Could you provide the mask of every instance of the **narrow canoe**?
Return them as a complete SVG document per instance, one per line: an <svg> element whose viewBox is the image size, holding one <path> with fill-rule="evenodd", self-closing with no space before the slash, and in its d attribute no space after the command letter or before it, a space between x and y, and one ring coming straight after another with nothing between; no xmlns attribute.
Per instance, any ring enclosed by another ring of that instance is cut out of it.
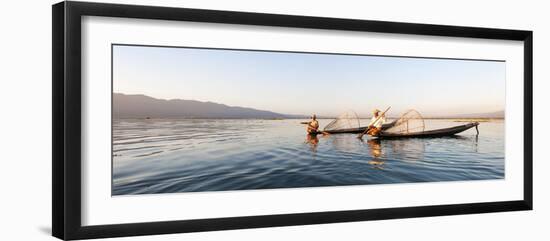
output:
<svg viewBox="0 0 550 241"><path fill-rule="evenodd" d="M334 134L344 134L346 133L351 134L355 134L362 133L369 127L365 126L364 127L352 128L346 129L330 130L326 130L309 133L313 135L325 133ZM383 130L390 128L395 124L395 121L393 121L393 122L381 125Z"/></svg>
<svg viewBox="0 0 550 241"><path fill-rule="evenodd" d="M427 138L440 137L451 136L459 133L474 127L476 127L480 124L477 122L474 122L466 124L447 128L432 130L420 132L410 133L386 133L382 132L376 137L381 139L402 138Z"/></svg>

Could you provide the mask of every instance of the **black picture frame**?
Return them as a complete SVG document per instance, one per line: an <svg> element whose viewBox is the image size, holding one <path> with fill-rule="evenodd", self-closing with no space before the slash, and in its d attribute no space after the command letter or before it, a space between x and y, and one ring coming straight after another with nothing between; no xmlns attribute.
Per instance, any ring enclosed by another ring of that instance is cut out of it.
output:
<svg viewBox="0 0 550 241"><path fill-rule="evenodd" d="M80 2L61 2L52 6L52 60L53 64L52 77L53 82L52 159L52 230L53 236L63 239L80 239L159 234L283 226L420 217L510 211L532 210L533 199L532 186L532 100L532 74L533 32L529 31L406 23L284 15L161 7ZM413 207L393 208L271 215L154 222L141 222L121 224L90 226L82 226L81 221L81 131L81 16L95 16L183 21L305 28L438 36L444 36L523 41L524 48L524 187L523 199L497 202L470 203Z"/></svg>

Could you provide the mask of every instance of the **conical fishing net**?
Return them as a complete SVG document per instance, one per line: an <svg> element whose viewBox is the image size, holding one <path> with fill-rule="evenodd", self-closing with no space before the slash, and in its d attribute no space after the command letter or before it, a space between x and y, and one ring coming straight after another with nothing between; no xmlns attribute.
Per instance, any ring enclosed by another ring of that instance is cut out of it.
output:
<svg viewBox="0 0 550 241"><path fill-rule="evenodd" d="M360 123L359 119L357 115L354 111L348 111L342 114L327 125L324 129L326 131L338 130L345 129L358 128L360 127Z"/></svg>
<svg viewBox="0 0 550 241"><path fill-rule="evenodd" d="M387 133L398 134L403 134L410 133L423 132L425 128L424 121L423 117L415 110L408 110L397 120L393 126L383 131Z"/></svg>

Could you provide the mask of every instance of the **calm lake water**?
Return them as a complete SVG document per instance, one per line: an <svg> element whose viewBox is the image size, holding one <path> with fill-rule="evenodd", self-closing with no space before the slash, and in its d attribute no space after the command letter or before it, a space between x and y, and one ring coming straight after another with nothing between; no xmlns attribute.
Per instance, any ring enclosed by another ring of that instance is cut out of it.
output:
<svg viewBox="0 0 550 241"><path fill-rule="evenodd" d="M113 121L113 195L165 193L307 187L378 184L497 179L504 178L504 121L482 122L479 127L480 134L477 138L475 129L468 130L455 137L425 139L375 140L366 138L362 141L353 134L337 134L312 138L305 134L305 126L298 123L305 120L229 120L155 119L148 120L121 119ZM465 124L450 120L426 120L426 130ZM320 120L321 128L331 120Z"/></svg>

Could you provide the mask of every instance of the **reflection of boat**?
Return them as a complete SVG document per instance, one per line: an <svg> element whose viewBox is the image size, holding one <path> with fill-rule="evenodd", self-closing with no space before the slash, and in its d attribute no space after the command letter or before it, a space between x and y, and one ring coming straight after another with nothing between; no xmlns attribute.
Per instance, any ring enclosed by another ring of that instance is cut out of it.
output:
<svg viewBox="0 0 550 241"><path fill-rule="evenodd" d="M382 132L376 137L379 138L389 139L390 138L419 138L438 137L451 136L459 133L474 127L478 128L476 127L480 124L477 122L473 122L463 125L455 126L453 127L433 130L416 132L404 133L396 133Z"/></svg>
<svg viewBox="0 0 550 241"><path fill-rule="evenodd" d="M326 130L314 132L308 134L322 134L324 133L335 134L353 133L352 134L362 133L369 127L365 126L363 127L354 128L350 128L331 130ZM387 129L391 127L395 124L395 120L394 122L388 123L383 125L382 128L383 130Z"/></svg>

